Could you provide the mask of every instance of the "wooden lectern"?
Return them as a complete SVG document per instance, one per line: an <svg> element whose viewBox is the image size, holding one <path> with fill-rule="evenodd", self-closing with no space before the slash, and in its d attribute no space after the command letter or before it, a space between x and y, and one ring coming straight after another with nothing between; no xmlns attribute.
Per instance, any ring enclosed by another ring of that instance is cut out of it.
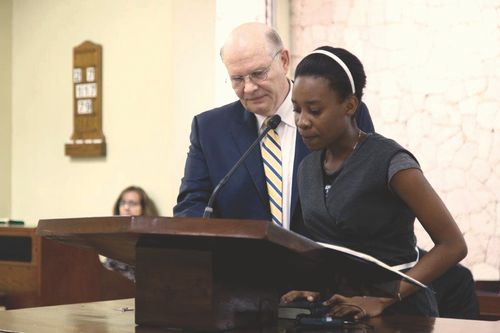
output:
<svg viewBox="0 0 500 333"><path fill-rule="evenodd" d="M391 273L345 257L336 262L315 242L265 221L217 219L150 217L102 217L67 219L40 220L37 231L39 235L66 243L94 248L103 255L136 265L136 325L167 327L195 330L219 330L242 327L253 327L272 324L277 321L277 307L281 294L292 289L317 290L331 286L336 271L347 264L357 276L370 279L370 283L398 279ZM372 274L363 274L367 269Z"/></svg>

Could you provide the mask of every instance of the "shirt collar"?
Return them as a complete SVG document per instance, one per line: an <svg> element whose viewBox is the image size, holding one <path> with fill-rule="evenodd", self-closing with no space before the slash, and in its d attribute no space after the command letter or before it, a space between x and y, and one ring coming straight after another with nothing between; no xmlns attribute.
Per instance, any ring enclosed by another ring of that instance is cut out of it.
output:
<svg viewBox="0 0 500 333"><path fill-rule="evenodd" d="M289 87L289 91L283 102L279 107L276 113L281 117L281 122L278 126L288 126L294 129L296 128L293 111L293 105L291 100L291 96L293 87L293 82L289 80L290 85ZM267 117L262 115L256 114L257 124L258 122L258 128L261 129L263 124Z"/></svg>

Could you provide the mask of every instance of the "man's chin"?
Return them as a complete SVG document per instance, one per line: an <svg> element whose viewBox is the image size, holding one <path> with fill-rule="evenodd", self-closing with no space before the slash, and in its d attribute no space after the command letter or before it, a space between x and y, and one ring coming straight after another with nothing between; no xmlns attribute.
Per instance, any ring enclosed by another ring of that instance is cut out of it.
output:
<svg viewBox="0 0 500 333"><path fill-rule="evenodd" d="M267 106L259 106L247 105L246 109L250 112L252 112L252 113L264 116L270 116L274 114L274 113L271 107Z"/></svg>
<svg viewBox="0 0 500 333"><path fill-rule="evenodd" d="M257 101L246 101L244 104L245 108L249 111L253 113L265 116L269 116L274 114L274 112L273 108L268 101L263 100L259 100Z"/></svg>

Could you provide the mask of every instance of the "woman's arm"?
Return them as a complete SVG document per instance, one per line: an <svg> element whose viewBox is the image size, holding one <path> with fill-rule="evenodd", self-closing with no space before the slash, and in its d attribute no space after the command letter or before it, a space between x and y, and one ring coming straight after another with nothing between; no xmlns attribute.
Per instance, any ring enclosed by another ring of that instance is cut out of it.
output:
<svg viewBox="0 0 500 333"><path fill-rule="evenodd" d="M393 191L408 205L432 239L435 245L428 254L421 258L417 264L406 274L424 283L428 284L464 258L467 253L467 248L463 237L453 218L442 201L419 169L406 169L398 172L391 178L390 185ZM375 297L345 297L341 295L334 295L323 304L333 307L329 314L340 317L350 315L357 319L380 315L385 308L398 301L398 299ZM285 303L301 297L306 298L311 301L319 298L317 293L293 291L281 298ZM399 292L399 298L404 298L420 288L406 282L401 282Z"/></svg>
<svg viewBox="0 0 500 333"><path fill-rule="evenodd" d="M408 275L426 284L431 282L465 257L467 253L467 247L461 232L450 213L438 195L419 169L407 169L398 172L392 177L390 185L393 190L408 206L414 213L435 244L428 254L420 259L418 263L411 270L407 272ZM408 283L401 283L400 292L402 298L419 289Z"/></svg>
<svg viewBox="0 0 500 333"><path fill-rule="evenodd" d="M463 237L453 218L442 201L419 169L406 169L398 172L391 178L390 185L393 191L408 205L432 239L435 245L429 253L425 256L406 274L426 284L430 283L460 261L467 254L467 248ZM397 299L374 297L345 297L341 295L334 295L324 303L333 307L330 313L335 316L341 316L352 315L357 319L379 315L386 308L399 300ZM418 290L417 286L401 281L398 298L403 298Z"/></svg>

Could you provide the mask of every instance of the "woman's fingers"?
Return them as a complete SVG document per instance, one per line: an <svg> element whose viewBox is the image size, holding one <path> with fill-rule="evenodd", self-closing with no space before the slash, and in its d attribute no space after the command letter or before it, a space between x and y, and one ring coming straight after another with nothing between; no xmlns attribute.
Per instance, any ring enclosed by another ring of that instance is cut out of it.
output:
<svg viewBox="0 0 500 333"><path fill-rule="evenodd" d="M323 306L324 305L328 306L333 305L345 303L348 299L348 298L338 294L334 294L331 298L323 302Z"/></svg>
<svg viewBox="0 0 500 333"><path fill-rule="evenodd" d="M340 317L340 318L353 315L354 314L359 310L348 306L338 305L334 307L331 312L331 315L335 317Z"/></svg>
<svg viewBox="0 0 500 333"><path fill-rule="evenodd" d="M359 320L364 318L368 316L367 312L363 305L364 298L358 297L346 297L336 294L322 304L328 306L332 306L332 308L329 312L330 315L337 317L343 317L352 316L355 320Z"/></svg>
<svg viewBox="0 0 500 333"><path fill-rule="evenodd" d="M354 320L360 320L365 318L369 318L369 317L366 311L365 312L363 308L362 310L364 311L359 312L353 316Z"/></svg>
<svg viewBox="0 0 500 333"><path fill-rule="evenodd" d="M364 304L376 300L362 297L346 297L335 293L331 298L323 302L323 305L332 307L328 313L329 315L340 318L351 317L355 320L359 320L370 316L364 306L368 306L371 304ZM318 300L320 295L318 292L292 290L281 297L281 303L286 304L299 299L305 299L310 302ZM372 311L376 316L378 311Z"/></svg>
<svg viewBox="0 0 500 333"><path fill-rule="evenodd" d="M306 291L300 291L294 290L287 293L281 297L280 302L286 304L298 299L305 299L310 302L311 302L315 301L319 299L319 294L318 292Z"/></svg>

